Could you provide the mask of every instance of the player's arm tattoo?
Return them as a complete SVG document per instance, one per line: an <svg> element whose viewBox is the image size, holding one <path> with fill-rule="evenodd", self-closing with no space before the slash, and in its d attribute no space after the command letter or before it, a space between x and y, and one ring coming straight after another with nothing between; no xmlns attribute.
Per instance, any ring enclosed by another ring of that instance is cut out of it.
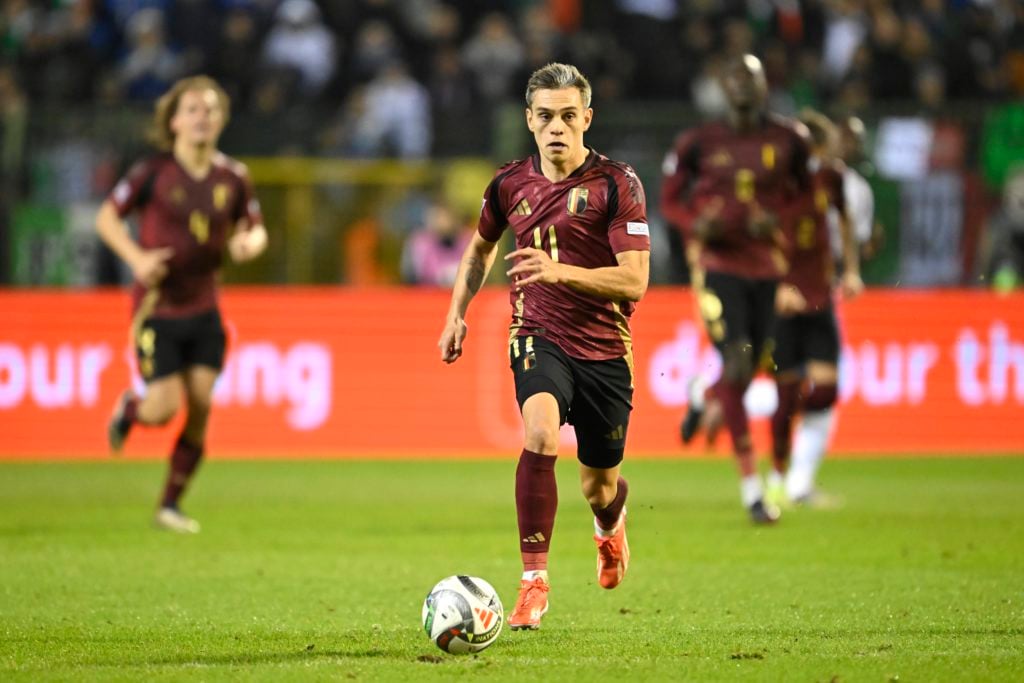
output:
<svg viewBox="0 0 1024 683"><path fill-rule="evenodd" d="M468 289L472 294L476 294L482 286L486 273L486 266L483 260L476 256L469 256L466 262L465 283Z"/></svg>

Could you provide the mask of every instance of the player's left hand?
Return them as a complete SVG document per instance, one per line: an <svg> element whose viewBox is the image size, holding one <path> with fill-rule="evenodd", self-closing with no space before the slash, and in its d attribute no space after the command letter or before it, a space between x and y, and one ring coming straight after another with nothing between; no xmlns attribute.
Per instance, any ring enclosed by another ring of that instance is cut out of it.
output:
<svg viewBox="0 0 1024 683"><path fill-rule="evenodd" d="M524 248L513 251L505 256L505 260L520 259L517 263L510 269L506 273L513 281L517 290L529 284L538 282L556 284L560 281L559 274L559 264L555 263L545 251L534 248Z"/></svg>
<svg viewBox="0 0 1024 683"><path fill-rule="evenodd" d="M840 284L842 294L845 299L853 299L860 295L864 289L864 284L859 274L847 272L843 274Z"/></svg>
<svg viewBox="0 0 1024 683"><path fill-rule="evenodd" d="M233 261L237 263L245 262L254 259L264 251L267 243L267 237L265 229L261 226L255 226L248 230L239 230L228 240L228 249Z"/></svg>

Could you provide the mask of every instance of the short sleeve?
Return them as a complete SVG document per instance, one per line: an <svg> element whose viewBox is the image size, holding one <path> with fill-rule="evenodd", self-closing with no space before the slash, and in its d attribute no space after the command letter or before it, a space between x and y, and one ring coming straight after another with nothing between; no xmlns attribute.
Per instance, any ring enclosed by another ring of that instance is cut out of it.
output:
<svg viewBox="0 0 1024 683"><path fill-rule="evenodd" d="M646 202L644 190L641 181L633 169L625 164L609 177L609 209L610 213L608 229L609 243L614 253L629 251L650 251L650 235L646 212Z"/></svg>
<svg viewBox="0 0 1024 683"><path fill-rule="evenodd" d="M508 224L502 204L501 195L501 182L506 174L499 174L489 184L484 194L481 207L481 211L478 226L478 231L483 238L490 242L497 242L500 238Z"/></svg>
<svg viewBox="0 0 1024 683"><path fill-rule="evenodd" d="M156 165L152 159L147 159L139 162L132 166L125 176L115 185L108 198L114 206L119 216L123 218L128 214L146 203L156 171Z"/></svg>

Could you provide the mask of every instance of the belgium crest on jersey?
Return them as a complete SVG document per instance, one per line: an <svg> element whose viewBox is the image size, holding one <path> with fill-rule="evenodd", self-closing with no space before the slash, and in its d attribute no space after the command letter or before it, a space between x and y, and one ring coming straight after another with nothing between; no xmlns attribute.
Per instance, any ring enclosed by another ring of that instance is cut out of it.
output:
<svg viewBox="0 0 1024 683"><path fill-rule="evenodd" d="M578 215L583 213L587 207L589 193L589 189L576 187L572 189L569 194L567 204L567 210L570 215Z"/></svg>
<svg viewBox="0 0 1024 683"><path fill-rule="evenodd" d="M230 194L230 188L228 184L224 183L217 183L213 189L213 202L216 210L223 210L227 205Z"/></svg>

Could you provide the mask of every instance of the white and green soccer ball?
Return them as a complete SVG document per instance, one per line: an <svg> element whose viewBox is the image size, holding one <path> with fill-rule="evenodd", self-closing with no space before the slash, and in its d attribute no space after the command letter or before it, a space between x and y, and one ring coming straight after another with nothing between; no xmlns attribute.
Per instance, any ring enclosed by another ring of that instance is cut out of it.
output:
<svg viewBox="0 0 1024 683"><path fill-rule="evenodd" d="M434 586L425 599L422 610L422 624L427 635L441 650L453 654L477 653L487 648L498 638L504 623L503 607L496 591L488 582L480 578L463 575L446 577Z"/></svg>

